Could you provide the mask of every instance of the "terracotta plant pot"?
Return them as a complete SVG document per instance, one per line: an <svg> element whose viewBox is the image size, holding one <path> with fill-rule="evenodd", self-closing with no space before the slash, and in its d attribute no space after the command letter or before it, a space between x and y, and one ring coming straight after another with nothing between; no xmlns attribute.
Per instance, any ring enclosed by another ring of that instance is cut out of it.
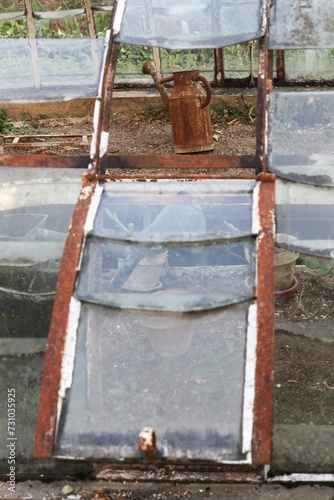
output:
<svg viewBox="0 0 334 500"><path fill-rule="evenodd" d="M122 287L124 290L135 291L154 291L159 285L159 281L163 268L167 261L167 251L162 253L152 253L147 255L139 261L137 265ZM125 261L122 259L118 259L118 268L121 269Z"/></svg>
<svg viewBox="0 0 334 500"><path fill-rule="evenodd" d="M178 356L184 354L190 349L195 327L194 322L183 315L183 313L163 311L142 311L138 316L138 320L141 325L145 327L145 331L150 342L152 348L156 354L167 354L173 356ZM186 293L179 290L167 290L165 291L157 292L153 295L169 295L183 293Z"/></svg>
<svg viewBox="0 0 334 500"><path fill-rule="evenodd" d="M294 283L294 279L295 269L296 262L299 256L299 253L283 248L277 246L275 250L275 271L276 275L275 280L275 291L283 291L288 290L292 287ZM288 235L277 234L276 239L277 243L289 241L294 238Z"/></svg>

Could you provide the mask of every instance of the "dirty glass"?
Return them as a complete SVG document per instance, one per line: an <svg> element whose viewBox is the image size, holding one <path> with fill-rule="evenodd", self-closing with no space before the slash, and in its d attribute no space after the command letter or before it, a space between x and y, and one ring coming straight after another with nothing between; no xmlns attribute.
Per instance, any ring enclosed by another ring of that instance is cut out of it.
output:
<svg viewBox="0 0 334 500"><path fill-rule="evenodd" d="M36 40L18 39L0 39L0 102L29 102L60 101L83 97L96 96L100 68L104 43L102 39L95 40L81 39L40 39Z"/></svg>
<svg viewBox="0 0 334 500"><path fill-rule="evenodd" d="M334 185L334 152L333 148L334 136L334 92L328 91L307 92L273 91L269 98L268 154L268 162L271 171L282 177L301 182L317 185Z"/></svg>
<svg viewBox="0 0 334 500"><path fill-rule="evenodd" d="M173 181L108 183L96 190L85 227L86 238L77 286L71 304L70 321L73 326L68 332L67 346L77 344L76 353L65 350L64 363L74 361L74 379L69 384L64 377L60 394L69 389L61 415L55 455L67 456L123 459L141 456L137 449L138 433L144 426L155 428L160 457L244 461L249 459L252 414L256 309L254 304L256 224L252 222L257 206L256 181L227 181L181 183ZM251 340L246 346L248 332Z"/></svg>
<svg viewBox="0 0 334 500"><path fill-rule="evenodd" d="M178 183L131 183L107 184L101 196L92 236L86 241L76 295L79 299L117 307L156 309L166 309L181 311L203 310L251 298L255 277L255 238L252 234L252 211L254 183L246 181L231 181L223 184L202 183L182 186ZM157 292L172 287L177 290L177 299L147 292Z"/></svg>
<svg viewBox="0 0 334 500"><path fill-rule="evenodd" d="M230 45L260 37L264 34L263 11L263 0L222 0L218 1L202 0L193 1L190 5L178 0L127 0L121 25L120 34L115 37L116 41L132 44L158 46L172 49L191 48L210 48Z"/></svg>
<svg viewBox="0 0 334 500"><path fill-rule="evenodd" d="M80 171L62 169L0 168L0 187L1 191L0 206L0 338L47 337L52 308L64 245L73 210L81 187Z"/></svg>
<svg viewBox="0 0 334 500"><path fill-rule="evenodd" d="M269 49L309 48L330 48L334 46L334 34L333 30L334 16L334 2L326 0L309 0L306 2L299 0L277 0L272 3L269 31Z"/></svg>
<svg viewBox="0 0 334 500"><path fill-rule="evenodd" d="M334 258L334 228L333 224L334 216L334 189L331 187L316 187L305 184L284 181L277 179L276 184L276 218L277 232L286 236L281 241L281 245L301 253L311 255L328 258Z"/></svg>
<svg viewBox="0 0 334 500"><path fill-rule="evenodd" d="M249 397L249 386L244 383L245 359L253 356L246 348L246 340L249 303L243 303L230 308L206 313L167 313L153 316L144 312L128 310L114 310L105 307L82 304L75 356L73 382L63 406L54 453L60 456L80 458L126 459L139 458L138 437L140 430L147 426L155 430L157 441L158 459L204 459L216 461L241 461L246 459L250 442L246 432L248 413L243 404Z"/></svg>
<svg viewBox="0 0 334 500"><path fill-rule="evenodd" d="M329 49L317 49L295 50L287 50L284 52L285 72L285 77L286 81L297 81L302 82L311 81L315 81L319 82L329 80L334 80L334 48Z"/></svg>

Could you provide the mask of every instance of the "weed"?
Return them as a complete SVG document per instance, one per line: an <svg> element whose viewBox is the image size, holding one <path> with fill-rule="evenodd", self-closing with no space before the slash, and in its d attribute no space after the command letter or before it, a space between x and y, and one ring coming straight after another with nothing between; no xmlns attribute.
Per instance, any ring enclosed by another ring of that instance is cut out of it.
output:
<svg viewBox="0 0 334 500"><path fill-rule="evenodd" d="M10 133L15 131L15 127L12 123L8 122L7 121L7 117L6 112L4 109L0 109L0 133Z"/></svg>
<svg viewBox="0 0 334 500"><path fill-rule="evenodd" d="M237 120L241 123L252 124L255 122L256 115L254 110L242 109L239 106L228 103L220 104L211 107L211 118L214 123L227 124L233 120Z"/></svg>
<svg viewBox="0 0 334 500"><path fill-rule="evenodd" d="M170 120L169 115L167 109L163 106L158 106L148 105L140 114L141 119L142 119L149 122L155 121L166 122Z"/></svg>

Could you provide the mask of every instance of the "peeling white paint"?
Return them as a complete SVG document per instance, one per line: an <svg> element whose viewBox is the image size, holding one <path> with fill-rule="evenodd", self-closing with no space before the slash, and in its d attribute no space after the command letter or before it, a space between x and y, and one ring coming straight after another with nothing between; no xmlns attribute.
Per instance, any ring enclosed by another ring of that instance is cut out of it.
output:
<svg viewBox="0 0 334 500"><path fill-rule="evenodd" d="M58 395L57 418L57 424L58 426L62 406L67 390L71 387L72 383L76 348L77 334L81 309L81 303L76 299L73 296L70 303L64 350L62 360L61 373L61 377Z"/></svg>
<svg viewBox="0 0 334 500"><path fill-rule="evenodd" d="M114 20L113 29L113 34L114 36L120 33L121 25L125 8L126 0L118 0L117 5L116 12Z"/></svg>
<svg viewBox="0 0 334 500"><path fill-rule="evenodd" d="M94 189L94 186L92 185L90 186L86 186L82 188L79 196L79 200L84 200L88 198L92 193Z"/></svg>
<svg viewBox="0 0 334 500"><path fill-rule="evenodd" d="M256 358L257 334L257 304L253 304L249 307L248 316L247 341L246 348L245 373L243 408L243 415L242 430L243 444L242 453L250 453L251 449L253 428L253 410L255 394L255 380Z"/></svg>
<svg viewBox="0 0 334 500"><path fill-rule="evenodd" d="M101 196L104 190L103 186L96 186L94 194L93 194L90 206L88 212L84 228L84 233L85 237L91 235L93 231L94 223L97 211L100 204Z"/></svg>
<svg viewBox="0 0 334 500"><path fill-rule="evenodd" d="M106 131L102 131L101 134L100 142L99 155L100 158L107 154L108 146L109 134L110 133Z"/></svg>
<svg viewBox="0 0 334 500"><path fill-rule="evenodd" d="M272 477L267 477L270 470L270 466L268 464L265 468L265 478L266 482L271 483L315 483L319 484L324 483L334 483L334 474L328 473L295 473L279 475Z"/></svg>
<svg viewBox="0 0 334 500"><path fill-rule="evenodd" d="M251 230L253 235L258 235L260 230L260 224L259 207L260 185L258 181L253 191L253 195L252 214L252 226Z"/></svg>

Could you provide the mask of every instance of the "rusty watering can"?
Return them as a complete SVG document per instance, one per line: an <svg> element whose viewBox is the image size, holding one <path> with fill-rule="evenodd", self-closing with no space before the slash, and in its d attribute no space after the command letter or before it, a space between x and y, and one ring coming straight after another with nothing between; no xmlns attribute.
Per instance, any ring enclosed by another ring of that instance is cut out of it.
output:
<svg viewBox="0 0 334 500"><path fill-rule="evenodd" d="M153 61L148 61L143 65L142 72L151 75L158 89L171 118L174 149L175 153L188 153L209 151L214 149L213 142L210 110L209 106L211 99L211 88L209 83L204 77L200 75L198 70L172 72L174 73L170 76L160 79L156 72L155 66ZM163 84L174 81L174 86L171 94L167 91Z"/></svg>

